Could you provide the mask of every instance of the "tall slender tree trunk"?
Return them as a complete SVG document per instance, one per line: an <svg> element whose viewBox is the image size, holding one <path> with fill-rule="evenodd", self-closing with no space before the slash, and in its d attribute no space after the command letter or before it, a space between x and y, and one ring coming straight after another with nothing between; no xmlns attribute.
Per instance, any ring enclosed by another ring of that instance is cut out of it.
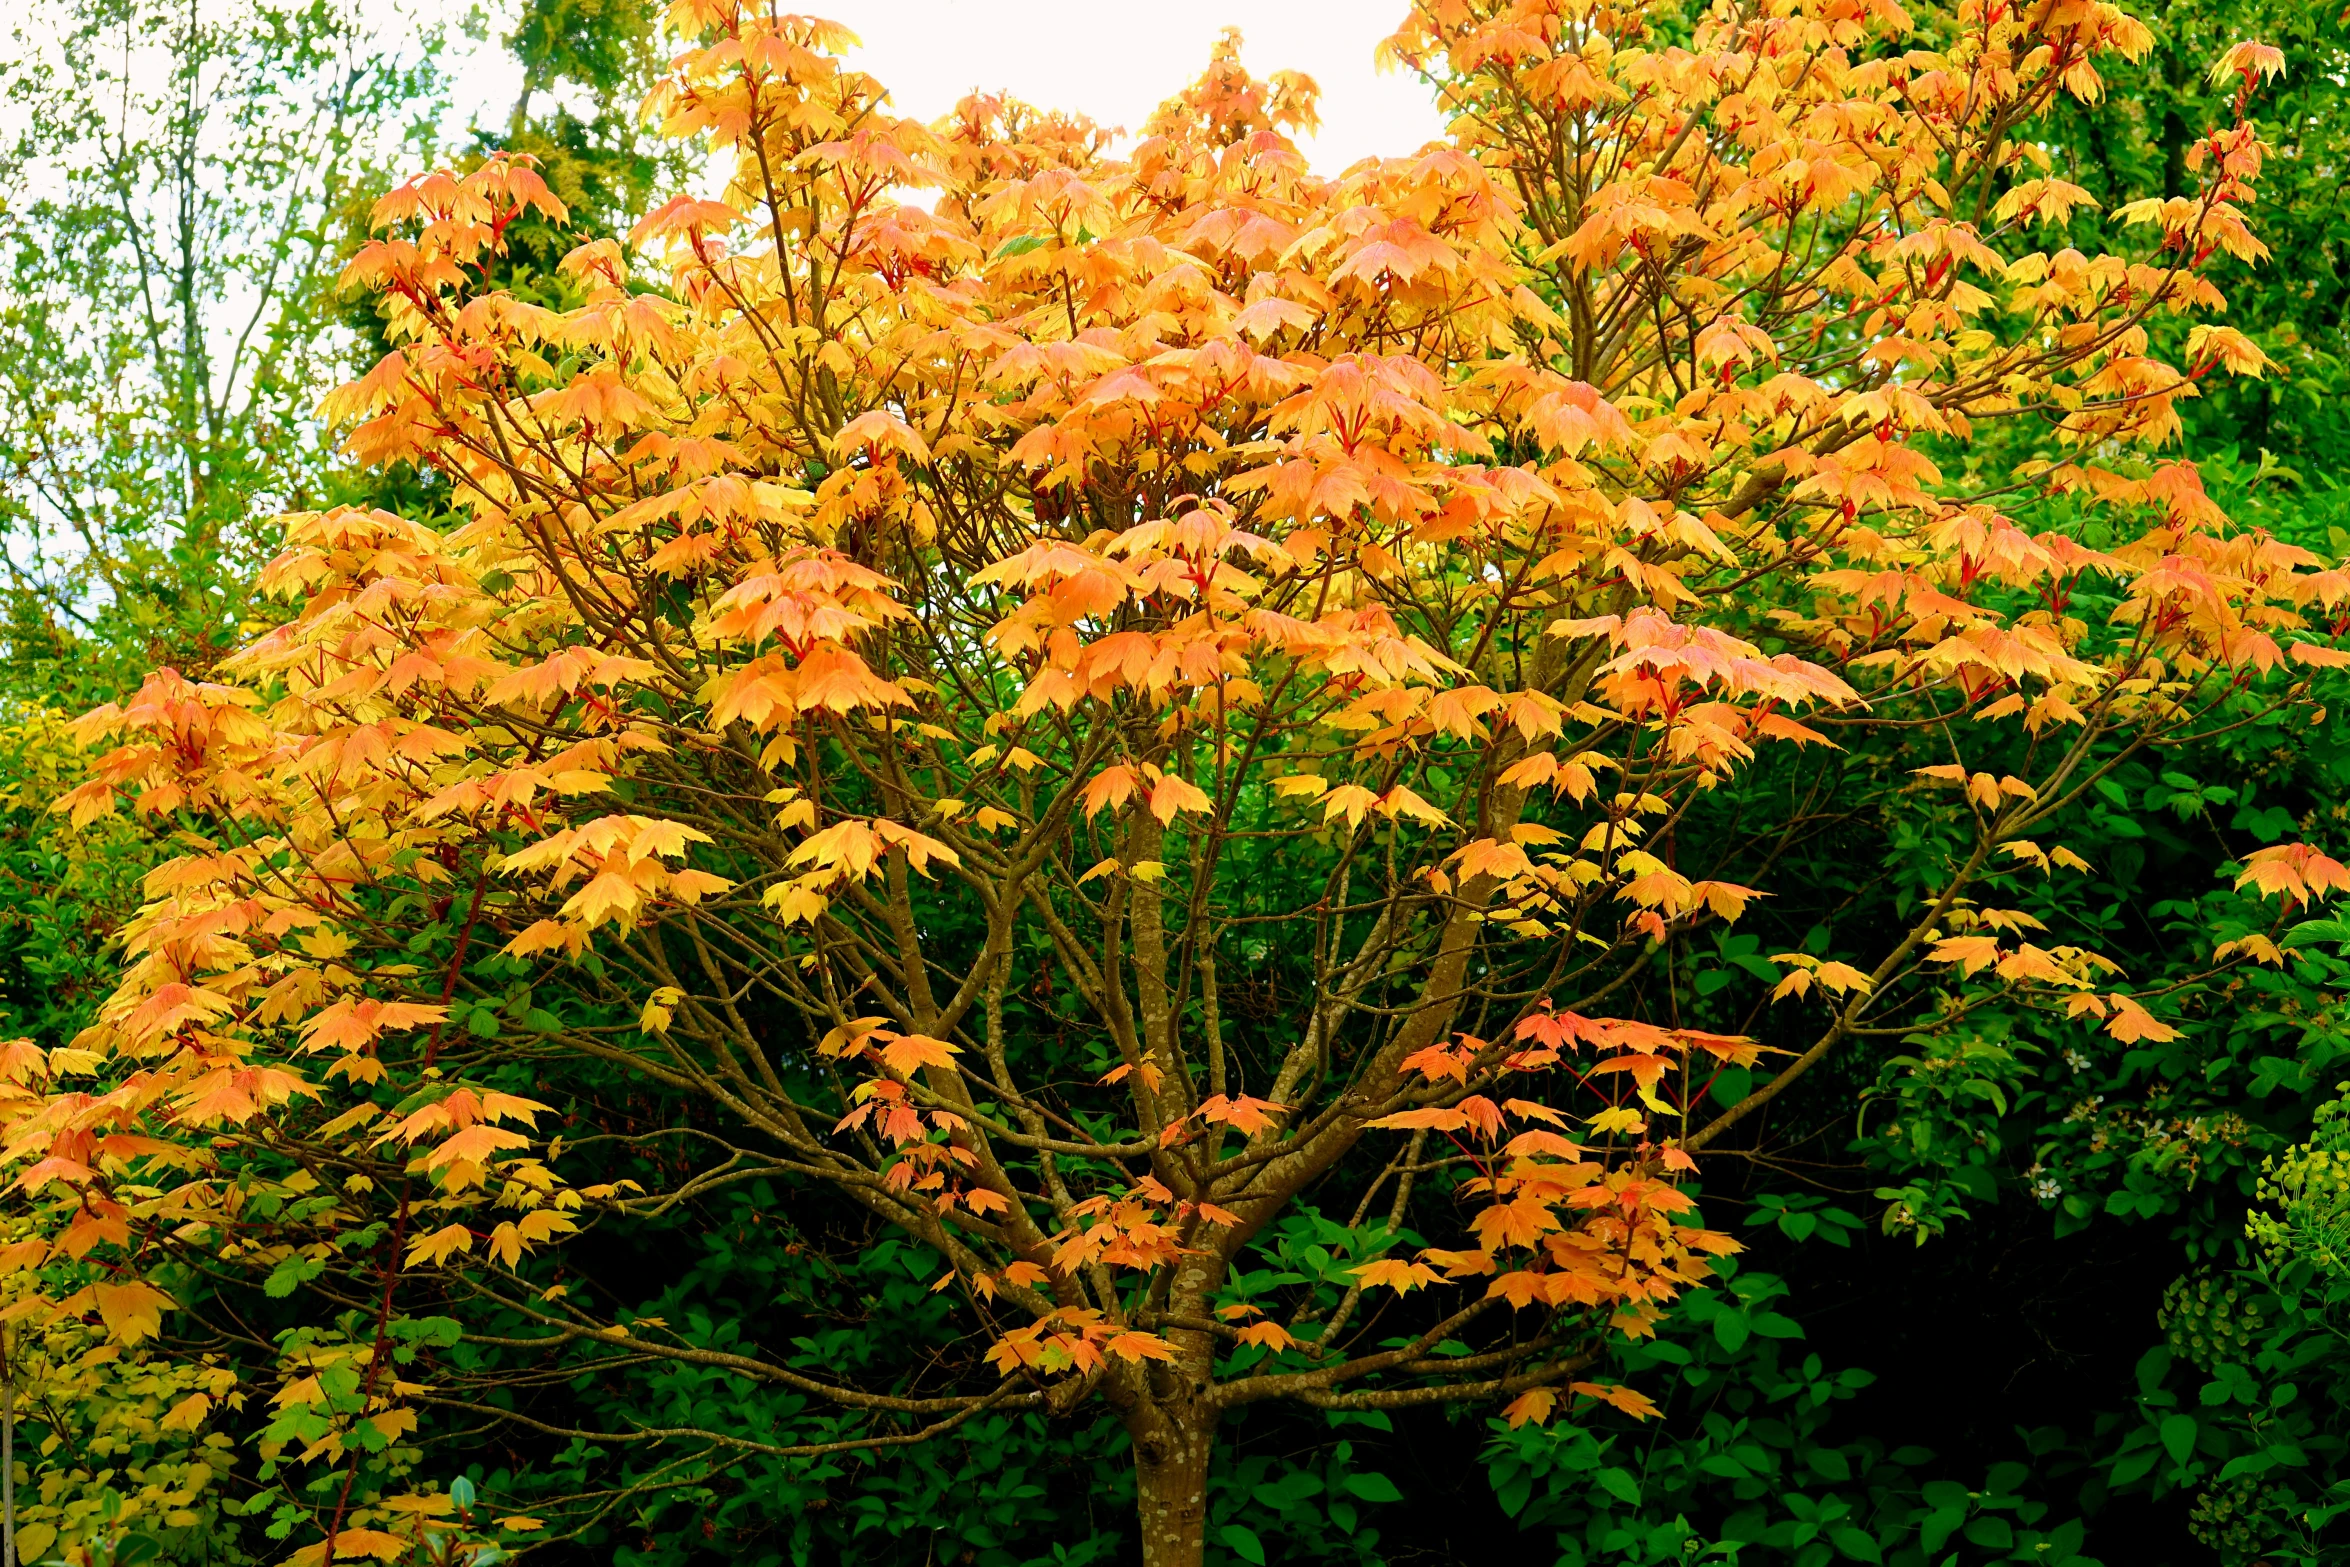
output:
<svg viewBox="0 0 2350 1567"><path fill-rule="evenodd" d="M1214 1415L1195 1406L1182 1412L1194 1418L1163 1418L1175 1411L1154 1411L1161 1417L1136 1434L1134 1446L1143 1567L1201 1567L1205 1541L1207 1480L1215 1442Z"/></svg>
<svg viewBox="0 0 2350 1567"><path fill-rule="evenodd" d="M8 1329L0 1324L0 1567L16 1567L14 1496L14 1368L8 1354Z"/></svg>
<svg viewBox="0 0 2350 1567"><path fill-rule="evenodd" d="M2188 193L2186 151L2192 138L2182 108L2183 98L2194 88L2194 69L2174 43L2161 51L2158 62L2164 91L2160 141L2163 161L2162 172L2164 196L2176 199Z"/></svg>

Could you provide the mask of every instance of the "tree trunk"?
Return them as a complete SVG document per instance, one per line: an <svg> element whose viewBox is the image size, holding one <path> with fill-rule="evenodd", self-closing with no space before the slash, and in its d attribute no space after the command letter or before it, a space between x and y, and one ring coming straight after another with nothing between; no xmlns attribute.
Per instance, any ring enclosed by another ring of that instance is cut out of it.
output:
<svg viewBox="0 0 2350 1567"><path fill-rule="evenodd" d="M0 1325L0 1567L16 1567L13 1466L13 1430L14 1426L13 1367L8 1355L8 1335L5 1325Z"/></svg>
<svg viewBox="0 0 2350 1567"><path fill-rule="evenodd" d="M1134 1438L1142 1564L1146 1567L1201 1567L1205 1540L1207 1477L1215 1442L1214 1417L1203 1411L1185 1411L1196 1415L1190 1422L1159 1418Z"/></svg>
<svg viewBox="0 0 2350 1567"><path fill-rule="evenodd" d="M2160 138L2164 196L2175 199L2188 193L2188 179L2185 154L2191 138L2181 107L2182 98L2194 88L2194 67L2186 62L2174 45L2161 51L2157 61L2164 102Z"/></svg>

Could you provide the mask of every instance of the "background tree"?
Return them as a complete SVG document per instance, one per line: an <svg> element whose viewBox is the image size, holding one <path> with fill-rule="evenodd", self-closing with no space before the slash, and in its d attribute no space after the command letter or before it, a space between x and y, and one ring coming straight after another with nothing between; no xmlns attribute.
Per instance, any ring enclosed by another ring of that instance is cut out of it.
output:
<svg viewBox="0 0 2350 1567"><path fill-rule="evenodd" d="M2254 36L2279 46L2289 63L2278 88L2262 95L2253 111L2264 140L2275 150L2261 196L2259 225L2269 257L2222 266L2234 321L2258 342L2284 372L2254 381L2212 384L2182 415L2201 441L2237 446L2249 459L2268 449L2320 486L2340 469L2339 388L2342 383L2344 308L2350 289L2343 248L2350 210L2339 178L2350 122L2336 84L2350 63L2343 20L2336 10L2223 0L2167 0L2142 14L2156 42L2144 59L2119 66L2104 98L2055 117L2044 134L2068 173L2109 213L2136 192L2188 193L2196 182L2189 161L2200 127L2226 111L2235 83L2209 77L2207 63L2232 42ZM2084 213L2080 232L2091 244L2110 232L2112 219Z"/></svg>
<svg viewBox="0 0 2350 1567"><path fill-rule="evenodd" d="M5 494L17 659L40 663L108 617L131 657L204 665L236 641L245 585L268 546L263 521L278 510L321 500L331 453L310 418L312 402L342 363L327 311L346 204L384 184L383 169L428 150L438 35L403 12L324 3L218 6L66 1L18 14L3 71L15 134L6 154L5 289L0 315L0 492ZM82 669L82 700L104 689L105 675Z"/></svg>
<svg viewBox="0 0 2350 1567"><path fill-rule="evenodd" d="M639 116L643 99L665 71L659 9L641 0L529 0L506 42L523 69L523 84L500 136L484 138L485 146L531 157L568 214L565 228L525 229L508 248L509 264L526 257L550 287L561 287L556 264L581 237L623 233L651 203L661 183L682 184L691 173L676 143L665 140Z"/></svg>

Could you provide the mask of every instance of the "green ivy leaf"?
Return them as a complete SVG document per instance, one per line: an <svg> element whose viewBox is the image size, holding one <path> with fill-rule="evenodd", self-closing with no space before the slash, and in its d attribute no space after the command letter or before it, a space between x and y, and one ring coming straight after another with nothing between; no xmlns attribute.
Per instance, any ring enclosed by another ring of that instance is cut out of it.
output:
<svg viewBox="0 0 2350 1567"><path fill-rule="evenodd" d="M2175 1464L2185 1465L2194 1450L2197 1432L2197 1422L2193 1416L2182 1413L2175 1413L2162 1420L2159 1427L2160 1440Z"/></svg>

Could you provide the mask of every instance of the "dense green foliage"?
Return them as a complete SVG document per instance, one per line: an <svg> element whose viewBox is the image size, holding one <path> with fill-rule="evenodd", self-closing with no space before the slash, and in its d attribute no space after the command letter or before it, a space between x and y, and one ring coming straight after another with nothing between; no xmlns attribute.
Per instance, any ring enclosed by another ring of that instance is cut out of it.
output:
<svg viewBox="0 0 2350 1567"><path fill-rule="evenodd" d="M2276 963L2212 963L2212 945L2269 930L2271 913L2233 883L2244 854L2287 837L2350 849L2350 683L2335 677L2324 722L2289 721L2247 699L2192 745L2122 760L2066 835L2088 873L2015 868L2002 899L2055 925L2094 929L2177 1037L2120 1044L1961 986L1932 1039L1879 1038L1815 1073L1708 1158L1706 1203L1741 1212L1752 1250L1619 1366L1665 1413L1648 1426L1606 1412L1518 1430L1473 1407L1422 1416L1251 1414L1214 1483L1210 1537L1225 1561L1667 1563L2327 1563L2350 1560L2350 926L2310 920ZM307 410L370 323L324 304L339 221L403 146L366 141L431 106L425 65L385 55L333 124L337 177L280 226L262 184L198 226L157 239L118 194L157 168L196 187L193 81L225 59L257 107L221 109L252 132L222 167L292 179L273 114L302 78L359 48L349 20L318 10L252 12L170 37L180 84L151 142L123 143L89 118L33 119L61 141L17 150L16 171L80 137L101 151L58 200L9 207L0 326L0 495L14 567L0 751L0 1001L10 1031L67 1042L114 968L103 947L157 849L119 824L71 833L43 809L74 767L54 717L116 689L156 654L200 661L234 636L261 513L340 485ZM512 1401L541 1425L538 1443L455 1439L402 1462L498 1494L604 1492L610 1505L547 1554L643 1567L814 1562L1036 1564L1120 1561L1132 1486L1114 1421L994 1416L925 1446L807 1461L761 1455L761 1436L810 1411L709 1367L566 1375L516 1355ZM2345 418L2350 50L2333 11L2254 0L2169 0L2141 75L2071 121L2057 153L2093 193L2179 183L2191 141L2224 100L2200 67L2237 37L2282 42L2291 68L2263 123L2279 151L2258 221L2275 257L2228 292L2281 373L2208 400L2193 424L2242 453L2205 476L2230 513L2331 558L2350 550L2350 424ZM871 1361L874 1381L911 1382L957 1328L931 1287L942 1266L820 1193L760 1181L716 1190L621 1244L590 1236L565 1254L559 1281L714 1350L750 1341L808 1368ZM1836 958L1911 905L1918 846L1958 832L1960 806L1910 785L1925 746L1873 739L1865 750L1772 753L1680 829L1681 864L1735 859L1771 838L1808 895L1775 899L1732 936L1673 949L1653 999L1693 1026L1773 1034L1774 951ZM654 54L648 17L628 4L536 0L513 34L529 87L487 145L533 152L587 229L620 227L661 173L625 109ZM637 1081L545 1057L513 1070L616 1181L691 1126ZM175 1559L271 1560L269 1464L243 1454L217 1509L163 1541ZM609 1004L593 994L535 995L484 958L468 1029L485 1040ZM282 275L281 300L228 370L191 323L238 279ZM1347 1263L1309 1210L1262 1239L1252 1267L1291 1283L1340 1279ZM641 1458L627 1434L679 1414L741 1434L738 1453L686 1469ZM98 101L78 69L20 44L9 90L34 106ZM20 1487L78 1459L67 1420L35 1403L23 1409ZM256 1309L256 1334L324 1321L291 1278ZM1294 983L1275 949L1228 987L1236 1013ZM1041 1036L1060 1027L1047 964L1012 1004ZM517 247L519 280L555 289L553 235ZM76 11L72 42L145 25L113 5ZM375 480L377 499L430 515L430 491ZM81 1461L90 1494L132 1483ZM1814 817L1806 802L1829 795L1867 806ZM1102 1069L1072 1035L1070 1069ZM139 279L156 246L171 280ZM2035 525L2078 524L2053 500Z"/></svg>

